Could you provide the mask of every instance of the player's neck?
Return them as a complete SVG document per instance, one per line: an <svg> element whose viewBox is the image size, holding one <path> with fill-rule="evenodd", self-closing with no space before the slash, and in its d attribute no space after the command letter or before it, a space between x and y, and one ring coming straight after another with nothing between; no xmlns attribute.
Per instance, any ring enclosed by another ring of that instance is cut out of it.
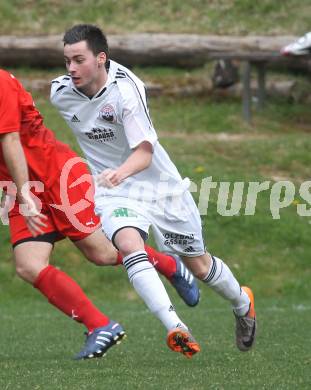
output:
<svg viewBox="0 0 311 390"><path fill-rule="evenodd" d="M100 72L98 73L98 77L97 77L87 86L84 87L86 88L81 88L81 92L82 92L87 96L90 98L91 98L97 94L105 85L107 81L108 77L108 74L105 68Z"/></svg>

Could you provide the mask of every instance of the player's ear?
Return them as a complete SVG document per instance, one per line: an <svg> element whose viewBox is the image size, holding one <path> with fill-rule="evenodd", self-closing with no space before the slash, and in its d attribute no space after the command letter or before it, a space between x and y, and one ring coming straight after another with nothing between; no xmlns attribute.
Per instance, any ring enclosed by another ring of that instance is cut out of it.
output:
<svg viewBox="0 0 311 390"><path fill-rule="evenodd" d="M98 55L97 59L98 63L98 67L101 67L105 65L107 58L105 53L104 52L100 52Z"/></svg>

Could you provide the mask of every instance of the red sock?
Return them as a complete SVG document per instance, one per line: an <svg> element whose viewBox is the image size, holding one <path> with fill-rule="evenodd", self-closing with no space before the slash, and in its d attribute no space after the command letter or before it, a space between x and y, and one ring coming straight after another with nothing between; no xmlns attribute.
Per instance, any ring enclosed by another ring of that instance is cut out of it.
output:
<svg viewBox="0 0 311 390"><path fill-rule="evenodd" d="M171 256L161 252L159 252L153 248L146 245L145 246L145 251L147 252L149 260L154 266L157 271L158 271L167 278L170 279L172 276L176 271L176 263L175 259Z"/></svg>
<svg viewBox="0 0 311 390"><path fill-rule="evenodd" d="M152 263L156 270L166 277L166 278L170 279L172 276L176 271L176 263L175 259L171 256L158 251L153 248L146 245L145 246L145 251L147 252L148 258L150 263ZM118 253L117 260L117 265L119 265L123 264L122 260L122 256L119 251Z"/></svg>
<svg viewBox="0 0 311 390"><path fill-rule="evenodd" d="M65 273L50 265L49 265L40 272L33 286L38 289L48 300L52 304L64 313L74 319L75 321L83 323L87 328L90 333L96 328L104 326L109 323L109 318L100 312L87 297L78 284Z"/></svg>
<svg viewBox="0 0 311 390"><path fill-rule="evenodd" d="M117 261L116 265L122 265L123 263L123 258L119 251L118 250L117 257Z"/></svg>

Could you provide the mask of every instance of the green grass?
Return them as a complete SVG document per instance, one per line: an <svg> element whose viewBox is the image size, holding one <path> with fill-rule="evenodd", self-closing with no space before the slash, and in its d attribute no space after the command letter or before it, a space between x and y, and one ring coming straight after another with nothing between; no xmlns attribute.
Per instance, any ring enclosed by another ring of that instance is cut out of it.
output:
<svg viewBox="0 0 311 390"><path fill-rule="evenodd" d="M95 23L103 27L107 33L157 32L188 33L224 34L241 35L255 33L263 35L268 34L296 34L300 35L310 28L309 18L311 7L309 0L300 0L298 6L297 1L291 0L263 0L259 2L254 2L250 0L240 0L236 1L228 0L191 0L183 2L176 0L154 0L147 2L136 0L125 0L121 1L109 0L100 0L96 1L84 0L77 1L69 0L65 2L58 0L49 1L45 0L13 0L9 1L2 1L0 5L0 34L34 34L61 33L75 23Z"/></svg>
<svg viewBox="0 0 311 390"><path fill-rule="evenodd" d="M239 100L214 101L210 98L175 99L169 98L151 98L150 103L151 112L162 142L184 176L189 176L199 187L203 177L212 176L215 182L230 181L270 181L272 186L280 177L292 181L296 187L295 203L280 211L281 218L274 221L271 216L269 190L259 194L255 215L245 217L245 194L239 216L223 217L217 211L218 187L212 190L207 215L203 217L204 236L209 250L226 260L240 281L252 285L256 295L259 332L257 345L252 353L242 354L235 350L233 336L233 319L228 305L208 290L204 288L200 305L194 309L187 309L168 285L168 290L181 316L191 327L202 347L202 352L190 361L169 351L165 344L165 333L162 327L148 312L130 287L125 272L120 268L98 268L86 262L68 240L56 244L52 262L75 278L99 307L125 325L129 338L117 348L113 348L104 360L74 363L70 358L83 344L82 326L74 324L46 303L36 290L20 281L14 274L7 227L1 226L0 298L1 318L0 388L7 389L194 389L310 389L310 338L308 334L311 325L310 288L310 218L297 216L296 202L303 202L298 192L301 182L309 180L311 115L308 104L294 104L285 100L268 100L265 110L260 113L255 111L252 126L246 125L241 118L241 105ZM53 129L59 138L79 150L72 134L48 102L47 95L35 93L36 104L46 119L46 124ZM153 71L137 70L153 78L174 76L168 71L157 69ZM17 75L31 78L40 74L20 69ZM41 76L52 78L57 71L53 70ZM226 139L218 138L221 133L225 133Z"/></svg>
<svg viewBox="0 0 311 390"><path fill-rule="evenodd" d="M282 300L266 299L258 299L259 335L256 347L252 352L245 354L239 352L234 348L232 315L218 298L211 294L203 294L199 309L187 309L178 302L177 306L179 311L192 327L201 344L202 352L190 361L168 350L165 344L165 334L161 326L145 309L141 303L107 299L110 290L107 286L98 291L96 301L103 310L107 308L106 302L110 302L109 310L112 316L119 319L127 329L128 337L121 345L113 348L105 358L95 361L77 362L70 360L83 344L82 327L74 324L36 297L34 292L26 299L21 298L10 301L1 302L1 315L3 319L1 333L0 385L2 389L104 389L191 389L195 390L216 389L306 389L310 388L310 340L304 332L311 327L310 301L302 301L299 306Z"/></svg>

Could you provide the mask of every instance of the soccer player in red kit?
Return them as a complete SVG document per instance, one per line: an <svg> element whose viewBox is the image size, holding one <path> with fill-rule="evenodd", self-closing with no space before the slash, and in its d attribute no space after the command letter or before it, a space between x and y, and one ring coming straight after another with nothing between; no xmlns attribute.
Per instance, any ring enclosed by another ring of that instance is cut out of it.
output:
<svg viewBox="0 0 311 390"><path fill-rule="evenodd" d="M68 236L89 260L99 265L114 265L122 262L115 249L101 231L99 219L94 212L91 182L85 179L91 175L83 161L66 145L57 140L52 132L44 126L42 117L35 107L31 96L14 76L4 70L0 70L0 183L5 195L14 199L9 214L10 231L17 274L36 288L57 308L75 320L84 324L89 331L85 346L75 358L84 359L102 356L111 346L119 342L125 334L123 327L99 311L87 297L79 286L65 273L50 265L49 260L55 242ZM157 264L160 271L170 278L173 284L186 303L193 305L198 302L198 290L191 273L176 276L176 264L174 259L147 247L148 254ZM177 316L168 306L167 311L179 321ZM195 342L194 352L200 348Z"/></svg>
<svg viewBox="0 0 311 390"><path fill-rule="evenodd" d="M10 232L17 274L36 288L55 306L61 311L87 327L89 335L86 345L77 358L88 358L102 356L110 346L121 340L125 333L121 325L111 320L93 305L76 282L65 273L48 264L54 242L68 236L84 254L95 262L115 262L115 250L102 239L102 235L98 229L98 221L91 204L76 214L77 221L86 227L82 232L71 224L63 211L49 204L60 204L60 170L67 161L76 156L69 147L56 140L52 132L43 125L42 117L35 107L31 97L14 76L0 69L0 177L3 189L10 197L17 195L17 200L9 213ZM68 195L71 203L83 198L88 186L86 182L72 189L68 187L80 176L89 173L82 160L71 169L67 179ZM33 181L36 188L31 189L29 184ZM98 341L103 333L107 339ZM86 226L91 220L92 226ZM94 248L101 249L95 253ZM102 260L99 256L106 256ZM32 197L31 192L37 197Z"/></svg>

